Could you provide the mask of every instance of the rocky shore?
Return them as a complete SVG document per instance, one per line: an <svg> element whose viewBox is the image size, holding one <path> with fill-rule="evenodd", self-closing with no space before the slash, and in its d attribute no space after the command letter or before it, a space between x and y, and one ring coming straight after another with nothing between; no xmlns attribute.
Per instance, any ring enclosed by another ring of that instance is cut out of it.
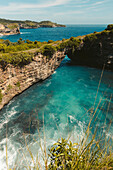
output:
<svg viewBox="0 0 113 170"><path fill-rule="evenodd" d="M105 69L107 69L111 71L113 71L113 25L108 25L107 29L101 32L96 32L83 36L76 37L72 37L69 39L65 39L61 41L55 42L52 41L51 44L44 46L44 44L42 44L42 48L38 49L38 53L37 54L37 49L32 49L25 51L29 53L31 51L35 54L33 58L32 57L30 58L31 54L28 55L23 53L18 52L14 54L10 51L9 55L6 53L1 54L0 78L0 109L2 109L4 105L8 103L13 97L21 93L35 83L45 79L49 77L60 64L66 55L72 60L72 64L100 68L98 69L102 69L105 64ZM23 41L22 40L18 43L23 46L25 45ZM33 45L33 42L30 43ZM15 47L16 49L16 45L15 43Z"/></svg>
<svg viewBox="0 0 113 170"><path fill-rule="evenodd" d="M105 64L105 69L113 71L113 25L108 25L107 29L101 32L95 32L91 34L84 36L79 37L76 40L72 37L70 41L71 46L67 47L66 51L66 55L72 60L72 64L79 65L87 66L92 67L94 67L102 69Z"/></svg>
<svg viewBox="0 0 113 170"><path fill-rule="evenodd" d="M0 24L0 36L7 35L20 34L20 30L18 25L13 24L9 25L6 25Z"/></svg>
<svg viewBox="0 0 113 170"><path fill-rule="evenodd" d="M40 82L38 81L44 80L54 73L55 69L59 66L61 62L64 58L65 57L64 52L57 52L50 58L52 59L47 59L47 57L42 55L43 54L39 54L34 57L32 62L29 64L21 68L19 67L14 67L14 66L10 64L8 64L4 71L1 67L0 70L0 87L1 91L0 91L2 98L1 102L0 103L0 109L2 109L4 105L5 105L15 96L21 93L25 90L31 86L35 83Z"/></svg>
<svg viewBox="0 0 113 170"><path fill-rule="evenodd" d="M49 21L43 21L39 22L27 20L25 21L16 20L12 20L0 19L0 36L6 35L19 34L20 34L20 29L29 29L44 28L49 28L62 27L66 27L65 25L59 24Z"/></svg>

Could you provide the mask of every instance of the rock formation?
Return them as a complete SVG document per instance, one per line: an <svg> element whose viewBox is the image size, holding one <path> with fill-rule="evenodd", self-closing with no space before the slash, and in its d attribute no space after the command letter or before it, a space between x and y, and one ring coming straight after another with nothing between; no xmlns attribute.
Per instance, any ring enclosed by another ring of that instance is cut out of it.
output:
<svg viewBox="0 0 113 170"><path fill-rule="evenodd" d="M59 66L61 62L64 58L65 57L64 52L57 52L50 58L52 59L47 59L46 55L45 57L41 54L36 55L31 63L21 68L19 67L14 67L14 66L10 64L8 64L4 71L1 67L0 70L0 86L2 99L0 103L0 109L2 109L4 105L8 103L13 97L21 93L35 83L36 83L47 78L52 74L53 74L55 69Z"/></svg>
<svg viewBox="0 0 113 170"><path fill-rule="evenodd" d="M18 25L12 24L6 25L0 24L0 35L2 36L3 35L7 35L20 34L20 30Z"/></svg>
<svg viewBox="0 0 113 170"><path fill-rule="evenodd" d="M99 33L96 33L96 32L85 36L79 37L79 44L76 45L77 39L74 46L74 42L72 46L67 47L66 51L66 55L71 59L73 64L77 65L81 65L93 67L100 68L102 69L105 64L105 69L112 70L113 72L113 30L106 30ZM73 38L70 42L70 44L74 41Z"/></svg>
<svg viewBox="0 0 113 170"><path fill-rule="evenodd" d="M81 65L93 67L97 67L102 69L105 64L105 69L108 69L113 71L113 25L109 25L106 30L105 30L101 32L95 32L86 36L72 37L70 39L66 40L59 41L58 44L56 42L52 42L51 45L45 45L47 46L42 45L42 47L36 55L25 65L27 59L25 54L25 58L21 58L21 53L19 52L15 54L17 58L13 58L13 52L11 57L8 58L7 54L3 57L2 55L1 57L0 78L0 109L2 109L4 105L8 103L13 97L19 94L28 88L35 83L41 80L44 80L49 77L60 64L66 55L71 59L73 64L77 65ZM25 59L25 63L23 65L13 66L13 64L8 64L6 59L10 59L9 62L12 58L12 62L19 57L17 54L20 54L20 59L22 59L22 64ZM38 49L32 49L35 55L36 50ZM3 63L6 63L5 68L3 67Z"/></svg>

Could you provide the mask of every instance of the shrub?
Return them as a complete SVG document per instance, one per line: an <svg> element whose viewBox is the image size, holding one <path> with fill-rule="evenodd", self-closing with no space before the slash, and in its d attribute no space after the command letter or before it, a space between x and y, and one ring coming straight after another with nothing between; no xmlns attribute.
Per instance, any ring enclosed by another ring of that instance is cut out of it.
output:
<svg viewBox="0 0 113 170"><path fill-rule="evenodd" d="M1 56L0 57L0 64L1 64L3 68L8 64L13 64L15 66L23 66L30 63L31 62L33 58L33 54L31 53L26 52L23 52L19 53L14 53L4 54Z"/></svg>
<svg viewBox="0 0 113 170"><path fill-rule="evenodd" d="M108 35L109 33L109 32L105 30L101 32L101 35Z"/></svg>
<svg viewBox="0 0 113 170"><path fill-rule="evenodd" d="M48 43L53 43L54 41L53 40L49 40Z"/></svg>
<svg viewBox="0 0 113 170"><path fill-rule="evenodd" d="M67 39L63 38L62 41L65 41Z"/></svg>
<svg viewBox="0 0 113 170"><path fill-rule="evenodd" d="M17 87L20 88L20 83L19 80L16 84Z"/></svg>
<svg viewBox="0 0 113 170"><path fill-rule="evenodd" d="M59 169L64 170L80 170L85 169L83 170L105 169L112 169L113 167L113 158L112 153L109 152L109 155L106 151L106 145L104 149L103 150L100 144L100 141L96 141L95 138L95 136L93 136L91 141L85 146L84 147L79 142L79 144L75 143L74 144L70 141L63 139L63 138L53 145L49 151L50 153L49 155L50 159L50 163L48 167L50 169L57 170Z"/></svg>
<svg viewBox="0 0 113 170"><path fill-rule="evenodd" d="M11 88L12 90L12 86L9 84L7 87L7 93Z"/></svg>
<svg viewBox="0 0 113 170"><path fill-rule="evenodd" d="M30 44L34 43L33 42L27 39L26 42L26 43Z"/></svg>
<svg viewBox="0 0 113 170"><path fill-rule="evenodd" d="M113 24L109 24L106 29L107 30L113 30Z"/></svg>
<svg viewBox="0 0 113 170"><path fill-rule="evenodd" d="M42 54L46 56L49 56L50 59L55 52L56 52L56 48L54 46L50 45L45 45L42 50Z"/></svg>
<svg viewBox="0 0 113 170"><path fill-rule="evenodd" d="M92 42L97 39L97 36L94 34L89 34L91 35L87 35L84 39L84 41L87 41Z"/></svg>

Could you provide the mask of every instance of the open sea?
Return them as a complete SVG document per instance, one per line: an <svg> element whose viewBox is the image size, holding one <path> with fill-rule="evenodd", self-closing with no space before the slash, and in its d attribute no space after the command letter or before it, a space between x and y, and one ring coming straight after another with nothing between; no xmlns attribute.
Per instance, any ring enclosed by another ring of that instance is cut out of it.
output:
<svg viewBox="0 0 113 170"><path fill-rule="evenodd" d="M108 71L104 71L102 79L98 91L97 91L99 83L102 70L87 67L72 65L70 59L66 56L57 70L55 70L54 74L44 81L36 84L31 87L15 98L7 105L0 111L0 170L6 170L6 142L7 144L8 160L9 168L13 168L16 164L20 169L24 169L23 164L26 165L27 161L31 165L33 163L29 152L26 148L27 145L33 154L34 158L38 155L42 164L43 164L42 153L41 148L39 145L40 141L43 147L44 143L44 135L46 139L46 145L47 149L61 137L68 138L70 135L70 140L75 142L79 142L83 137L88 124L92 116L92 108L97 108L96 113L92 122L92 127L91 132L93 133L97 127L97 137L103 133L108 138L113 138L113 125L111 121L113 116L113 72ZM0 38L4 39L8 39L13 42L16 42L20 37L24 40L28 39L33 41L38 40L38 41L59 40L73 36L77 36L92 33L95 31L99 32L105 29L107 25L67 25L67 28L49 28L27 29L21 29L21 35L13 35L0 37ZM111 126L106 134L105 131L109 126L111 122ZM98 107L99 101L100 105Z"/></svg>

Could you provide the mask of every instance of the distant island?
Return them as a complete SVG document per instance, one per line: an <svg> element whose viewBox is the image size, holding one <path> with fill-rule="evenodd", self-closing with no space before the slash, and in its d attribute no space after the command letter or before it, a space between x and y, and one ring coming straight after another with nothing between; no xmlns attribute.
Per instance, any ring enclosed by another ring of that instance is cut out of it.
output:
<svg viewBox="0 0 113 170"><path fill-rule="evenodd" d="M67 26L63 25L51 22L52 21L43 21L39 22L27 20L25 21L18 20L14 20L0 19L0 34L1 36L4 35L20 34L20 29L32 29L41 28L39 27L44 28L48 28L61 27L65 27Z"/></svg>

